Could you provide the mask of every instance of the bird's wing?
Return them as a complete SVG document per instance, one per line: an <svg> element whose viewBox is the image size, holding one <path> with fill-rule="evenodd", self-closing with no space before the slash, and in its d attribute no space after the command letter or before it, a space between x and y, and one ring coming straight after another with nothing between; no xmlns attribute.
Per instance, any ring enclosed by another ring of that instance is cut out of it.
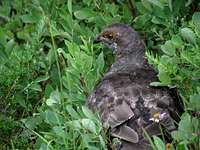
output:
<svg viewBox="0 0 200 150"><path fill-rule="evenodd" d="M152 135L159 134L160 130L159 125L162 124L166 129L170 131L175 129L174 121L171 117L168 108L173 107L173 101L166 91L159 89L150 88L146 85L132 82L129 76L121 76L123 75L111 78L107 80L103 80L97 87L93 94L88 98L87 102L87 106L94 111L98 112L104 124L108 124L111 128L111 132L113 136L117 137L129 142L134 143L138 143L142 139L144 139L143 129L147 131L148 134Z"/></svg>
<svg viewBox="0 0 200 150"><path fill-rule="evenodd" d="M94 111L98 113L105 126L109 125L111 128L112 135L131 142L137 143L139 139L137 132L133 129L127 126L121 126L121 125L125 123L129 119L134 117L134 113L130 105L131 105L130 102L134 103L134 99L138 96L135 96L138 94L136 89L132 92L127 90L132 90L129 86L131 82L128 76L124 76L123 79L120 76L120 80L112 78L111 80L105 80L100 83L100 84L93 93L88 99L87 102L87 106ZM137 94L134 96L128 95L130 94L128 93ZM127 91L126 93L124 90L125 88ZM118 128L120 126L122 127Z"/></svg>

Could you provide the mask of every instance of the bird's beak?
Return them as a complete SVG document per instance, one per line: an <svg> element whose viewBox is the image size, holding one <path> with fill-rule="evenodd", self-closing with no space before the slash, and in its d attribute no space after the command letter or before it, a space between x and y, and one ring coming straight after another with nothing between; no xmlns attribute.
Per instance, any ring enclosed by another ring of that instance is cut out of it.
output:
<svg viewBox="0 0 200 150"><path fill-rule="evenodd" d="M98 36L93 42L93 44L96 44L101 42L100 36Z"/></svg>

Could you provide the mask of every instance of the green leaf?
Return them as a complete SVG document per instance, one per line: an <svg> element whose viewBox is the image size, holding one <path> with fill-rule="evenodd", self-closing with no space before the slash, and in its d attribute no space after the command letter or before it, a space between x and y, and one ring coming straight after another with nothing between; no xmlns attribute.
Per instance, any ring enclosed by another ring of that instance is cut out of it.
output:
<svg viewBox="0 0 200 150"><path fill-rule="evenodd" d="M80 50L79 46L75 43L73 43L69 41L66 40L64 41L66 46L67 46L69 53L74 57L76 57L80 55Z"/></svg>
<svg viewBox="0 0 200 150"><path fill-rule="evenodd" d="M175 47L172 41L166 41L164 45L161 45L161 50L166 54L170 56L174 56L176 53L175 54L176 50Z"/></svg>
<svg viewBox="0 0 200 150"><path fill-rule="evenodd" d="M90 9L85 8L80 10L79 10L75 12L74 13L74 14L76 18L81 20L88 19L92 17L96 17L96 13Z"/></svg>
<svg viewBox="0 0 200 150"><path fill-rule="evenodd" d="M168 26L168 24L165 19L158 17L154 16L151 21L153 22L151 23L157 24L161 24L165 26Z"/></svg>
<svg viewBox="0 0 200 150"><path fill-rule="evenodd" d="M164 8L163 4L159 2L161 1L158 0L149 0L147 1L156 6L157 6L162 9Z"/></svg>
<svg viewBox="0 0 200 150"><path fill-rule="evenodd" d="M70 11L70 15L72 15L72 0L68 0L68 4L67 2L69 13Z"/></svg>
<svg viewBox="0 0 200 150"><path fill-rule="evenodd" d="M91 119L82 119L81 122L84 128L90 131L91 131L91 132L96 134L97 133L95 124L94 123Z"/></svg>
<svg viewBox="0 0 200 150"><path fill-rule="evenodd" d="M151 4L147 1L143 1L143 0L141 2L146 9L151 12L152 12L152 8Z"/></svg>
<svg viewBox="0 0 200 150"><path fill-rule="evenodd" d="M49 79L49 75L43 75L45 76L41 76L37 78L36 79L34 82L38 82L37 83L48 80Z"/></svg>
<svg viewBox="0 0 200 150"><path fill-rule="evenodd" d="M168 0L168 5L170 9L171 13L173 11L172 0Z"/></svg>
<svg viewBox="0 0 200 150"><path fill-rule="evenodd" d="M67 112L71 115L73 119L79 119L80 117L80 115L76 112L72 106L73 105L67 105L66 108Z"/></svg>
<svg viewBox="0 0 200 150"><path fill-rule="evenodd" d="M29 88L36 91L41 92L42 91L41 87L38 83L35 83L31 84Z"/></svg>
<svg viewBox="0 0 200 150"><path fill-rule="evenodd" d="M0 43L0 58L1 64L2 64L6 63L9 57L5 50L5 49Z"/></svg>
<svg viewBox="0 0 200 150"><path fill-rule="evenodd" d="M35 117L29 117L25 119L20 120L23 121L21 122L25 124L26 128L33 130L37 127L38 124L42 123L42 121L40 117L39 116Z"/></svg>
<svg viewBox="0 0 200 150"><path fill-rule="evenodd" d="M43 116L44 121L50 125L59 125L64 122L63 121L63 120L61 116L57 113L51 110L48 109L46 110L45 111L41 113L42 118Z"/></svg>
<svg viewBox="0 0 200 150"><path fill-rule="evenodd" d="M88 107L82 106L82 110L84 114L87 118L93 119L96 118L92 111L87 108Z"/></svg>
<svg viewBox="0 0 200 150"><path fill-rule="evenodd" d="M192 17L192 20L196 28L196 30L197 28L200 33L200 12L195 12Z"/></svg>
<svg viewBox="0 0 200 150"><path fill-rule="evenodd" d="M192 138L193 132L193 127L191 117L188 113L184 113L181 117L181 121L179 123L178 131L176 131L172 132L172 137L178 141L183 141L190 140Z"/></svg>
<svg viewBox="0 0 200 150"><path fill-rule="evenodd" d="M134 19L135 25L136 28L138 29L142 29L151 18L151 16L147 14L138 16Z"/></svg>
<svg viewBox="0 0 200 150"><path fill-rule="evenodd" d="M54 134L55 132L57 136L58 135L60 137L65 137L66 133L65 132L61 126L54 126L53 128Z"/></svg>
<svg viewBox="0 0 200 150"><path fill-rule="evenodd" d="M172 35L172 37L171 41L175 47L175 48L179 48L183 47L184 44L180 36L176 35Z"/></svg>
<svg viewBox="0 0 200 150"><path fill-rule="evenodd" d="M176 146L176 150L189 150L186 143L180 143Z"/></svg>
<svg viewBox="0 0 200 150"><path fill-rule="evenodd" d="M52 92L49 99L46 100L46 104L49 106L53 106L55 104L60 104L60 94L58 90L56 90Z"/></svg>
<svg viewBox="0 0 200 150"><path fill-rule="evenodd" d="M38 15L28 14L26 15L22 15L21 18L24 23L35 23L39 22L40 18Z"/></svg>
<svg viewBox="0 0 200 150"><path fill-rule="evenodd" d="M45 98L49 98L51 93L55 90L53 89L52 85L48 84L47 85L45 88Z"/></svg>
<svg viewBox="0 0 200 150"><path fill-rule="evenodd" d="M103 135L99 135L99 138L100 142L104 149L106 149L106 144L102 136Z"/></svg>
<svg viewBox="0 0 200 150"><path fill-rule="evenodd" d="M73 128L75 130L80 130L81 128L81 124L80 120L81 119L77 120L68 121L67 124Z"/></svg>
<svg viewBox="0 0 200 150"><path fill-rule="evenodd" d="M155 145L157 149L158 150L165 150L165 145L163 141L158 137L157 136L153 136L153 138Z"/></svg>
<svg viewBox="0 0 200 150"><path fill-rule="evenodd" d="M0 44L5 45L6 45L7 41L6 42L7 37L6 32L2 29L4 28L0 27Z"/></svg>
<svg viewBox="0 0 200 150"><path fill-rule="evenodd" d="M17 93L16 95L15 93L15 98L14 99L15 103L17 103L22 107L27 108L26 102L25 99L21 93Z"/></svg>
<svg viewBox="0 0 200 150"><path fill-rule="evenodd" d="M167 86L171 84L171 79L168 73L166 72L159 72L158 77L159 75L159 81L160 79L161 83L167 85Z"/></svg>
<svg viewBox="0 0 200 150"><path fill-rule="evenodd" d="M81 68L80 72L81 70L83 74L84 74L88 73L91 69L93 64L93 57L86 54L87 53L82 52L81 51L80 56L79 66L81 66L80 70Z"/></svg>
<svg viewBox="0 0 200 150"><path fill-rule="evenodd" d="M150 85L151 86L159 87L160 86L166 86L166 85L160 82L151 82Z"/></svg>
<svg viewBox="0 0 200 150"><path fill-rule="evenodd" d="M196 44L196 37L193 31L189 28L182 28L181 31L181 35L184 39L190 43L195 44Z"/></svg>
<svg viewBox="0 0 200 150"><path fill-rule="evenodd" d="M151 13L151 10L148 9L152 9L151 6L151 4L147 1L140 1L142 2L137 2L135 3L138 13L143 14L148 14L150 10Z"/></svg>
<svg viewBox="0 0 200 150"><path fill-rule="evenodd" d="M192 95L194 96L190 96L190 106L192 110L196 111L200 111L200 95Z"/></svg>
<svg viewBox="0 0 200 150"><path fill-rule="evenodd" d="M6 45L6 53L9 55L11 55L11 53L13 50L15 43L14 39L12 39L9 41L8 42Z"/></svg>

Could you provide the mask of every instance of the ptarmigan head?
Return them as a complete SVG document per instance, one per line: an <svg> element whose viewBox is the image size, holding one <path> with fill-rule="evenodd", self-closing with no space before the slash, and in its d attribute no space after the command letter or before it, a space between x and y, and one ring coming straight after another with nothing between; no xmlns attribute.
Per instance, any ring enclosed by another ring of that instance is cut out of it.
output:
<svg viewBox="0 0 200 150"><path fill-rule="evenodd" d="M136 54L137 53L140 51L144 51L144 45L137 32L133 30L130 26L123 24L116 23L118 24L113 24L105 28L100 34L94 42L95 43L101 42L109 48L112 49L114 54L118 56L125 56L134 53Z"/></svg>

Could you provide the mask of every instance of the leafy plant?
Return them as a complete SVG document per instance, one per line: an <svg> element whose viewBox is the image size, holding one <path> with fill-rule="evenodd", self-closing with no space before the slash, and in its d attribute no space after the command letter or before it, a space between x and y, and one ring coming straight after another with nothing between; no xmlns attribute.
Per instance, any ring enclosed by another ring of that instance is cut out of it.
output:
<svg viewBox="0 0 200 150"><path fill-rule="evenodd" d="M153 86L162 86L177 87L179 93L184 100L185 112L181 117L178 129L172 133L173 140L170 144L172 148L181 149L199 149L199 129L200 124L198 119L200 108L200 84L199 80L200 64L199 53L200 41L200 23L199 2L187 0L145 0L125 1L119 0L115 1L77 0L33 0L29 1L23 0L1 0L0 5L0 107L0 146L4 149L98 149L106 149L111 146L110 137L105 134L108 132L103 129L101 123L94 114L84 106L85 100L114 60L110 51L99 46L92 45L92 42L96 35L105 26L117 22L122 22L128 24L133 24L134 28L139 31L145 42L148 50L146 54L149 62L158 72L158 80L150 84ZM153 136L153 140L152 144L155 149L166 149L165 143L159 137ZM114 143L120 143L115 138Z"/></svg>

